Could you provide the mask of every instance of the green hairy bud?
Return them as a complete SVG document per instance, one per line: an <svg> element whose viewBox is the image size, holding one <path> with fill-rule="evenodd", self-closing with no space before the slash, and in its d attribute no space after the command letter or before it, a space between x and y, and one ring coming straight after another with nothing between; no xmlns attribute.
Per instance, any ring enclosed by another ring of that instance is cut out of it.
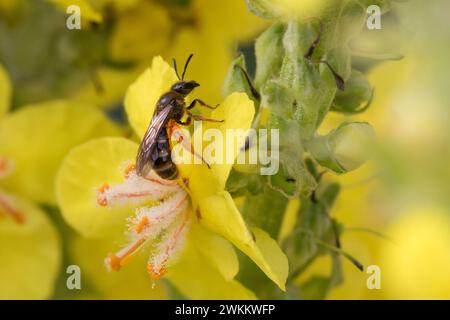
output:
<svg viewBox="0 0 450 320"><path fill-rule="evenodd" d="M370 156L370 150L373 144L375 134L373 128L367 123L359 122L353 123L345 123L333 130L328 134L324 136L319 136L314 138L307 143L308 150L310 151L316 161L322 165L338 173L345 173L356 169L366 162Z"/></svg>

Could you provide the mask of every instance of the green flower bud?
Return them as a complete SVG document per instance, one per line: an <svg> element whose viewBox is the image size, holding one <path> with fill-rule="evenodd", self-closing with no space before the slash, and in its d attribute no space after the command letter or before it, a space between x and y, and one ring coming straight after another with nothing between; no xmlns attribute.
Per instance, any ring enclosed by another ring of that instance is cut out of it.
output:
<svg viewBox="0 0 450 320"><path fill-rule="evenodd" d="M306 146L318 163L338 173L343 173L354 170L366 162L370 156L370 149L374 139L375 134L373 129L368 123L358 122L353 123L345 123L333 130L328 134L324 136L318 136L307 142Z"/></svg>
<svg viewBox="0 0 450 320"><path fill-rule="evenodd" d="M359 113L366 110L369 106L373 96L373 90L370 84L364 75L360 72L353 69L350 77L346 84L346 90L337 92L334 102L332 106L332 110L344 113Z"/></svg>
<svg viewBox="0 0 450 320"><path fill-rule="evenodd" d="M278 77L280 72L284 54L283 41L283 37L286 27L281 23L276 23L269 28L264 32L261 35L256 41L255 46L255 51L257 68L255 78L255 86L258 88L268 80Z"/></svg>

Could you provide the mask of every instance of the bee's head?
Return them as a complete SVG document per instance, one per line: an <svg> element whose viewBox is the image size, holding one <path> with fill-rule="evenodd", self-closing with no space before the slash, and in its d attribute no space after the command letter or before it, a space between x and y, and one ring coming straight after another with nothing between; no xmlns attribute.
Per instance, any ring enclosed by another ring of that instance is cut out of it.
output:
<svg viewBox="0 0 450 320"><path fill-rule="evenodd" d="M185 95L185 96L192 92L195 88L199 86L199 84L195 81L191 80L193 81L180 81L175 83L171 88L171 90L183 95Z"/></svg>
<svg viewBox="0 0 450 320"><path fill-rule="evenodd" d="M171 90L183 95L186 96L190 93L197 87L200 85L195 81L186 81L184 80L187 68L191 59L192 59L193 55L194 54L191 54L186 61L182 75L182 77L180 78L177 67L176 61L177 60L173 59L173 66L176 74L179 80L179 82L175 83L171 88Z"/></svg>

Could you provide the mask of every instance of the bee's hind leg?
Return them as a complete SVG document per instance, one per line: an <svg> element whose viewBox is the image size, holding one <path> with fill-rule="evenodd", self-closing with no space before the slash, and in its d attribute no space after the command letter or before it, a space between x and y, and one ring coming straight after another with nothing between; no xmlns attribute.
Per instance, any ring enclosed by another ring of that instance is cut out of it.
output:
<svg viewBox="0 0 450 320"><path fill-rule="evenodd" d="M191 141L190 141L189 137L185 136L178 126L173 126L171 129L171 135L175 140L176 142L181 144L183 148L202 161L202 163L206 164L209 169L211 168L210 164L198 153L195 151Z"/></svg>

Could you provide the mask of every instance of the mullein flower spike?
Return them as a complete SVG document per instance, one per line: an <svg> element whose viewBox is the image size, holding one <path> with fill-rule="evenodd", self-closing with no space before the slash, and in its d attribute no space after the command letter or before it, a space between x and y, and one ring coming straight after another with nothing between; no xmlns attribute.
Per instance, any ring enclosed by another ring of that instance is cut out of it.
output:
<svg viewBox="0 0 450 320"><path fill-rule="evenodd" d="M232 164L211 164L210 168L203 164L189 164L173 159L177 164L181 180L176 182L162 180L153 173L145 178L137 176L133 164L138 147L134 142L124 139L96 139L73 149L66 158L57 176L57 192L58 202L67 221L78 231L88 237L99 237L110 236L122 238L123 228L126 224L126 244L118 252L108 255L105 261L110 270L120 270L138 250L148 248L149 254L147 269L149 275L154 281L165 275L181 290L190 290L179 284L188 280L181 267L177 269L177 265L186 266L197 260L198 254L192 252L191 242L202 236L203 240L195 249L202 252L225 279L226 287L240 285L233 279L237 271L234 264L228 267L220 258L223 254L233 261L237 260L235 252L227 248L233 244L253 260L270 279L283 289L287 274L287 260L275 241L264 232L257 229L249 230L229 193L225 191L225 186ZM177 79L173 68L160 57L155 57L151 66L130 86L125 99L125 106L130 124L140 138L144 135L158 99ZM245 93L232 93L211 113L210 118L225 120L224 122L204 124L204 128L215 128L224 136L229 129L246 131L250 128L254 113L253 103ZM239 151L232 147L225 151L235 160ZM239 138L238 145L244 145L245 135ZM219 242L215 239L219 236L223 237ZM199 271L206 267L198 265ZM235 110L240 110L238 117ZM218 282L221 277L215 277Z"/></svg>

